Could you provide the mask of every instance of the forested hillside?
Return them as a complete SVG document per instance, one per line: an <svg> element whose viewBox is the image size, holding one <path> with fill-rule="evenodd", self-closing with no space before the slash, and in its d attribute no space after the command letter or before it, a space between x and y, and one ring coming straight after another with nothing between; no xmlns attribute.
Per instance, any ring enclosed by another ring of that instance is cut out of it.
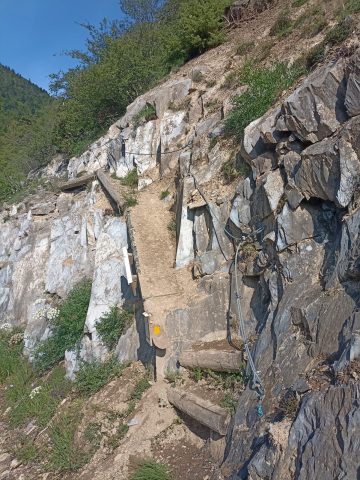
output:
<svg viewBox="0 0 360 480"><path fill-rule="evenodd" d="M0 200L7 198L21 188L27 173L32 169L47 162L56 151L52 144L51 134L55 119L55 101L49 96L47 92L22 77L6 66L0 65L0 193Z"/></svg>
<svg viewBox="0 0 360 480"><path fill-rule="evenodd" d="M221 43L225 38L222 26L225 7L231 4L231 0L170 0L164 1L121 0L120 5L125 21L103 21L99 27L83 25L89 32L86 51L72 51L67 53L79 61L78 67L52 75L51 91L55 97L52 102L40 88L32 92L30 102L21 108L21 94L17 100L6 97L5 123L6 131L0 138L0 201L22 188L25 176L31 169L43 165L57 152L63 152L67 157L80 153L112 123L124 113L128 104L186 61ZM7 80L0 90L9 92ZM15 84L19 91L21 83L20 77ZM17 116L18 110L24 114Z"/></svg>
<svg viewBox="0 0 360 480"><path fill-rule="evenodd" d="M49 96L46 91L40 88L16 73L10 68L0 64L0 133L3 133L12 120L19 120L28 117L36 112L44 105L49 102Z"/></svg>

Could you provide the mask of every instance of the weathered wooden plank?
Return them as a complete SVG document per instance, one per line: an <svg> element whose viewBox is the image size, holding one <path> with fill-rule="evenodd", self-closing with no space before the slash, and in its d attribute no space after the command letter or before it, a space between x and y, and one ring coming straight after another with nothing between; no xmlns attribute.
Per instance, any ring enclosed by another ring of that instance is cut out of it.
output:
<svg viewBox="0 0 360 480"><path fill-rule="evenodd" d="M116 205L121 214L124 210L124 206L125 202L124 198L120 195L119 191L116 189L108 176L104 171L100 170L99 169L96 173L98 179L102 186L106 191Z"/></svg>
<svg viewBox="0 0 360 480"><path fill-rule="evenodd" d="M185 351L181 354L179 359L180 365L186 368L194 368L209 369L221 372L234 372L239 371L243 359L242 352L236 350L232 351L221 351L213 349L201 350L195 351L193 350Z"/></svg>
<svg viewBox="0 0 360 480"><path fill-rule="evenodd" d="M189 393L173 388L168 388L167 393L168 401L179 410L212 430L223 436L226 435L230 419L230 415L225 409L213 404L208 400L203 399L193 394Z"/></svg>
<svg viewBox="0 0 360 480"><path fill-rule="evenodd" d="M85 185L87 184L94 179L95 175L94 173L89 173L91 174L86 174L74 179L60 185L60 190L63 191L71 190Z"/></svg>

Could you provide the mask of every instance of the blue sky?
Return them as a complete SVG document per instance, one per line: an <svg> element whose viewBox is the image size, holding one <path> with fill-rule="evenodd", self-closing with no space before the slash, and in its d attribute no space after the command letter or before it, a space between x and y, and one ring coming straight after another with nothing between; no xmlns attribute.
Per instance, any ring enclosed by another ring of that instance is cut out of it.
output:
<svg viewBox="0 0 360 480"><path fill-rule="evenodd" d="M47 90L49 80L48 75L74 65L73 60L61 54L64 50L75 49L83 49L86 37L86 31L77 24L87 22L97 25L105 16L109 19L119 18L121 13L117 0L0 0L0 63L12 68L18 73Z"/></svg>

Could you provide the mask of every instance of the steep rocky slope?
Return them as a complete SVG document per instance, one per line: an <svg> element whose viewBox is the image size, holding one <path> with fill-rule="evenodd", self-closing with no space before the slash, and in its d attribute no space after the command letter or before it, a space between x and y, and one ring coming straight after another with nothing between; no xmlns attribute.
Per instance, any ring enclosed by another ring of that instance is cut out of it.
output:
<svg viewBox="0 0 360 480"><path fill-rule="evenodd" d="M150 455L177 465L190 462L185 478L278 479L358 478L359 384L358 380L359 218L360 58L356 30L343 46L329 51L325 63L303 79L270 110L247 127L241 144L224 137L224 120L231 107L231 96L245 92L245 86L226 88L229 70L242 66L244 58L233 54L236 41L257 40L257 52L262 52L271 24L284 7L282 2L248 20L230 34L233 40L193 61L128 107L127 114L81 156L71 159L66 168L71 180L101 170L122 179L136 168L139 179L136 206L127 210L126 216L118 216L111 198L95 179L87 189L37 195L0 213L0 324L25 325L25 353L30 356L38 343L49 335L48 309L83 277L93 277L92 294L80 349L66 352L67 375L73 379L82 361L105 361L110 353L98 335L96 323L114 305L133 305L136 320L116 345L116 356L122 363L137 360L155 364L157 380L143 398L135 415L136 420L113 455L101 450L81 472L68 478L127 478L132 455ZM242 351L246 361L253 359L261 384L250 379L241 394L225 439L186 420L185 425L174 424L175 414L166 401L166 376L179 370L179 359L197 343L217 345L220 358L226 342ZM278 50L264 59L265 64L278 57L291 61L324 38L323 32L309 39L294 32L293 36L278 42ZM182 442L213 460L208 470L180 449ZM115 391L127 389L120 379L101 392L103 402L117 403ZM133 254L132 274L138 283L136 290L129 286L125 260L126 252ZM223 177L231 160L243 174L229 182ZM244 333L240 320L243 314L252 357L243 349ZM122 183L109 177L118 196L125 195ZM46 174L57 175L57 165L49 167ZM234 261L237 248L240 261Z"/></svg>

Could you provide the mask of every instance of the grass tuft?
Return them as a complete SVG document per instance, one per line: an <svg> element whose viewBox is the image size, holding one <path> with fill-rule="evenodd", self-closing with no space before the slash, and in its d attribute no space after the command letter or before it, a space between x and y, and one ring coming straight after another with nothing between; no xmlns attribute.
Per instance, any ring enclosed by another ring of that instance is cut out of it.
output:
<svg viewBox="0 0 360 480"><path fill-rule="evenodd" d="M154 460L145 460L141 462L133 474L131 475L129 480L173 480L173 476L168 466L164 464L155 462Z"/></svg>
<svg viewBox="0 0 360 480"><path fill-rule="evenodd" d="M138 184L138 173L136 168L135 168L130 171L129 172L124 178L120 179L121 183L126 186L133 188L137 188Z"/></svg>
<svg viewBox="0 0 360 480"><path fill-rule="evenodd" d="M84 362L77 373L75 383L77 391L82 395L87 396L91 396L97 392L110 381L114 378L119 376L123 373L124 366L118 362L115 358L112 358L106 362L102 363L97 362L89 363Z"/></svg>

